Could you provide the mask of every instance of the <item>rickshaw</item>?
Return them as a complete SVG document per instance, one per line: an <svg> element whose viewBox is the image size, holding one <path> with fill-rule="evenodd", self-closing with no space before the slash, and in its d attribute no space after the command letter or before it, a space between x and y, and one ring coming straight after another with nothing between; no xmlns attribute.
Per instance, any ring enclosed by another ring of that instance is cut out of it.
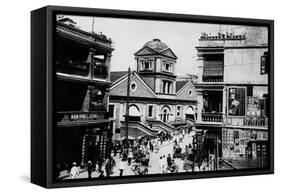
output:
<svg viewBox="0 0 281 194"><path fill-rule="evenodd" d="M181 149L178 145L177 147L175 147L173 155L173 158L182 158L182 153L181 155L182 149L182 147Z"/></svg>
<svg viewBox="0 0 281 194"><path fill-rule="evenodd" d="M133 163L131 168L135 175L146 175L148 174L148 170L147 166L140 165L137 163Z"/></svg>
<svg viewBox="0 0 281 194"><path fill-rule="evenodd" d="M175 162L173 159L172 162L171 166L169 166L166 168L166 172L169 173L177 173L179 168L178 167L175 163Z"/></svg>

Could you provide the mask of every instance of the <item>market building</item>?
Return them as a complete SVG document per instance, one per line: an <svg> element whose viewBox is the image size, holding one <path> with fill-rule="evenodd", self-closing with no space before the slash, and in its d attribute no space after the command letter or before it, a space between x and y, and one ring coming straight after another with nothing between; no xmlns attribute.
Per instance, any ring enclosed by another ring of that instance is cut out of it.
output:
<svg viewBox="0 0 281 194"><path fill-rule="evenodd" d="M164 43L158 39L154 39L146 43L143 47L134 54L135 58L135 71L130 72L129 93L129 107L128 138L132 140L140 139L145 136L154 136L162 132L171 134L179 127L188 127L193 124L196 117L197 96L196 89L190 80L181 80L177 81L175 71L177 57L173 51ZM114 120L113 129L113 140L124 140L126 136L125 118L126 112L128 77L128 71L121 72L111 72L112 84L110 88L109 107L109 115Z"/></svg>
<svg viewBox="0 0 281 194"><path fill-rule="evenodd" d="M231 33L218 33L218 35L209 35L203 32L199 40L199 44L196 48L198 52L198 77L196 85L198 100L198 108L197 112L198 116L195 125L197 130L205 131L210 142L209 147L209 152L214 154L226 161L232 161L231 165L238 168L249 167L265 167L267 164L267 156L269 100L268 95L268 32L267 28L257 27L244 27L244 33L239 34Z"/></svg>
<svg viewBox="0 0 281 194"><path fill-rule="evenodd" d="M108 95L110 84L110 63L113 49L111 40L102 34L91 33L84 31L77 27L75 22L68 18L57 19L56 30L56 38L55 69L56 73L55 92L56 127L54 132L55 150L55 163L58 170L62 170L75 162L81 167L89 160L94 162L104 160L110 153L112 130L112 125L108 116Z"/></svg>

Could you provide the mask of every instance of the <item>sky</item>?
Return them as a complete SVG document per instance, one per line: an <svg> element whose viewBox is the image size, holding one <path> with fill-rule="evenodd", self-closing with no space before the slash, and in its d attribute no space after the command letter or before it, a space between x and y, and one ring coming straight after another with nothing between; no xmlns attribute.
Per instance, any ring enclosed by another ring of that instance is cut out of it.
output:
<svg viewBox="0 0 281 194"><path fill-rule="evenodd" d="M142 48L145 43L156 38L159 39L170 47L176 55L178 57L175 70L176 75L197 74L197 65L196 67L197 52L195 47L199 44L198 40L202 32L216 34L221 30L221 32L228 30L240 28L244 29L244 27L234 26L230 26L215 24L194 23L182 22L156 21L151 20L129 19L94 17L94 22L93 21L93 17L83 16L64 16L72 19L78 24L76 24L80 29L91 32L94 23L94 32L98 33L101 32L113 41L114 50L112 54L111 65L111 71L126 71L130 65L132 69L135 65L134 54L135 52Z"/></svg>

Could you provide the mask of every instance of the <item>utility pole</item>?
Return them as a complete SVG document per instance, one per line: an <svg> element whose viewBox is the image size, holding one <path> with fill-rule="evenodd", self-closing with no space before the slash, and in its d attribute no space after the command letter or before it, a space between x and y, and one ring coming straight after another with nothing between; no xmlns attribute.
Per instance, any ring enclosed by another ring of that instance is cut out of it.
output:
<svg viewBox="0 0 281 194"><path fill-rule="evenodd" d="M92 25L92 34L94 34L94 28L95 18L93 16Z"/></svg>
<svg viewBox="0 0 281 194"><path fill-rule="evenodd" d="M125 123L125 137L126 141L125 139L126 144L128 144L128 140L129 124L129 106L130 90L130 79L131 71L129 66L128 71L127 86L127 93L126 108Z"/></svg>

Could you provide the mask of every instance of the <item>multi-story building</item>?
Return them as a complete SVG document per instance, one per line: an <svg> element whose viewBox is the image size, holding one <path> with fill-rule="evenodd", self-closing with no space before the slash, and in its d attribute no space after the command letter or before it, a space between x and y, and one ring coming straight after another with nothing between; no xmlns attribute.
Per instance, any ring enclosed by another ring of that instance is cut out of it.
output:
<svg viewBox="0 0 281 194"><path fill-rule="evenodd" d="M255 158L261 156L266 159L266 145L268 138L268 76L267 72L268 68L268 33L267 28L257 27L245 27L243 34L225 33L227 34L218 33L218 35L213 36L203 33L199 40L199 44L196 48L198 52L198 79L196 84L198 99L198 117L195 125L197 129L205 130L209 139L213 140L213 146L209 146L209 152L215 154L228 161L228 159ZM237 165L238 168L242 166L242 163ZM256 164L251 165L256 168ZM267 165L262 162L262 166ZM260 168L260 163L257 164Z"/></svg>
<svg viewBox="0 0 281 194"><path fill-rule="evenodd" d="M76 27L75 22L68 18L64 18L57 21L56 28L56 38L55 69L56 73L55 92L55 107L57 124L54 137L55 137L55 162L57 166L61 168L74 162L82 166L89 160L94 162L105 159L110 152L112 131L110 121L108 118L108 95L110 84L110 68L111 54L114 49L112 47L112 41L104 35L86 32Z"/></svg>
<svg viewBox="0 0 281 194"><path fill-rule="evenodd" d="M172 50L164 43L157 38L148 42L139 50L135 54L135 59L136 63L135 70L130 74L129 97L129 130L128 134L130 139L137 139L147 135L153 136L162 131L166 133L173 133L178 125L189 125L194 121L195 117L197 98L196 90L192 82L185 80L176 81L175 69L177 57ZM126 113L127 90L128 80L128 72L111 72L111 76L113 83L110 89L110 103L109 108L110 116L115 120L113 130L114 128L115 139L124 139L126 130L124 121Z"/></svg>

